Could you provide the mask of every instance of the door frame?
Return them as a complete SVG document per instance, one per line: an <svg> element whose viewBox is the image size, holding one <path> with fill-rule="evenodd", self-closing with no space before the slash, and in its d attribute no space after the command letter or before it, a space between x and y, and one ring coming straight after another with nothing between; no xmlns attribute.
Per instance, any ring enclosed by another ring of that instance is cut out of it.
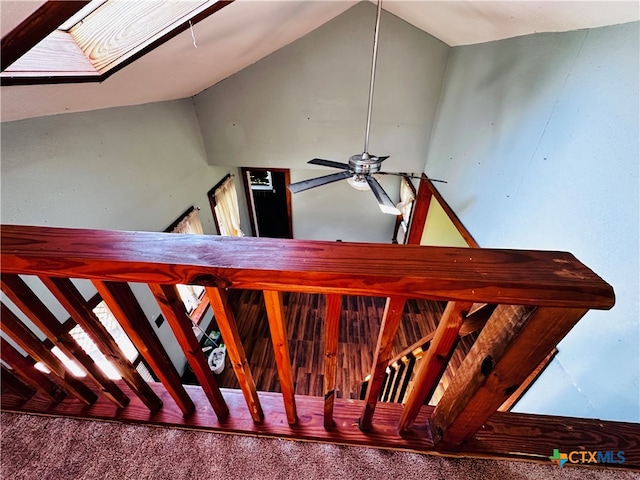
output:
<svg viewBox="0 0 640 480"><path fill-rule="evenodd" d="M286 168L249 167L241 167L242 178L245 195L249 213L252 236L257 236L258 232L256 230L257 220L255 217L255 207L253 193L249 180L249 172L260 172L267 171L283 173L285 180L285 185L289 185L291 183L290 176L290 170ZM288 188L285 188L285 192L288 224L289 236L288 238L293 238L292 209L291 202L291 193Z"/></svg>

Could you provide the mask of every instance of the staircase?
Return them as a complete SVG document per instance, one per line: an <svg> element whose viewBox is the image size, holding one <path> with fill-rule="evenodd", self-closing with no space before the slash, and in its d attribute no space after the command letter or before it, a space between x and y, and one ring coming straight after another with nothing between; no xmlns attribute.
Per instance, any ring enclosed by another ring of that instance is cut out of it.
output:
<svg viewBox="0 0 640 480"><path fill-rule="evenodd" d="M434 330L407 348L390 360L386 369L382 388L378 400L384 402L403 403L410 389L414 373L420 365L420 361L429 348L435 334ZM456 351L455 347L451 349L450 356L447 360L448 371L443 373L443 378L434 391L431 404L437 403L449 380L453 377L463 358L467 354L477 337L477 332L481 330L490 317L497 305L483 304L474 304L465 317L458 337L466 340L458 344L460 360L456 361L453 357ZM361 384L360 399L364 400L371 375L367 375Z"/></svg>

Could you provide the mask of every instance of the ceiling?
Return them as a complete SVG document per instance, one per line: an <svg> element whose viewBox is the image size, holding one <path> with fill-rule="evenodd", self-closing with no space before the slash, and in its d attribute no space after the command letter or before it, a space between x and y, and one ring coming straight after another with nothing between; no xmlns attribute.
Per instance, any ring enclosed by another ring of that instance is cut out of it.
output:
<svg viewBox="0 0 640 480"><path fill-rule="evenodd" d="M192 96L303 36L355 5L356 0L333 1L329 0L237 0L210 17L195 25L113 75L102 83L19 86L4 86L0 89L1 121L10 121L41 116L178 99ZM624 23L640 20L640 4L635 1L514 1L459 1L383 0L384 9L451 46L469 45L540 32L566 31ZM1 0L0 5L1 28L3 36L42 4L41 0Z"/></svg>

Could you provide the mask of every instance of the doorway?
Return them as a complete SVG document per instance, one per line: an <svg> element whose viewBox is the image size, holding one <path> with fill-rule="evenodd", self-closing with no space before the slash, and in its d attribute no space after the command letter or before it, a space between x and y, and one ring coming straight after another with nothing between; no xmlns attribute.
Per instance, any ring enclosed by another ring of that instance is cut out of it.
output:
<svg viewBox="0 0 640 480"><path fill-rule="evenodd" d="M241 169L251 224L252 234L257 237L284 238L293 238L291 199L291 194L287 187L290 182L290 174L289 169L269 168L252 168L242 167Z"/></svg>

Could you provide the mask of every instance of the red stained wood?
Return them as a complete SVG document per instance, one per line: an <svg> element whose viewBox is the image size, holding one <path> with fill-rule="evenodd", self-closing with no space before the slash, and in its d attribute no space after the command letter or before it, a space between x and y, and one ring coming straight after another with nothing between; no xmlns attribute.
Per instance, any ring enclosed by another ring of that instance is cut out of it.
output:
<svg viewBox="0 0 640 480"><path fill-rule="evenodd" d="M265 290L263 293L277 369L280 386L287 415L287 420L290 425L296 424L298 420L297 410L295 402L293 376L292 371L288 343L288 339L283 302L281 292Z"/></svg>
<svg viewBox="0 0 640 480"><path fill-rule="evenodd" d="M334 408L337 370L338 366L337 363L339 332L342 303L342 298L340 295L330 294L326 296L325 319L325 331L324 376L324 425L326 429L332 428L334 424L333 415Z"/></svg>
<svg viewBox="0 0 640 480"><path fill-rule="evenodd" d="M219 419L223 420L228 417L229 411L218 385L210 369L197 339L192 329L192 323L186 313L184 305L180 299L177 287L173 285L165 285L151 284L150 287L185 356L201 386Z"/></svg>
<svg viewBox="0 0 640 480"><path fill-rule="evenodd" d="M431 426L436 443L441 441L448 448L455 448L475 434L490 417L528 377L587 311L580 309L539 308L500 305L486 324L434 411Z"/></svg>
<svg viewBox="0 0 640 480"><path fill-rule="evenodd" d="M137 423L221 432L369 447L460 457L475 457L514 460L525 460L549 464L548 456L553 455L553 448L560 448L564 452L579 450L625 450L625 463L615 466L624 469L640 469L640 437L637 423L617 422L552 416L506 413L496 413L487 421L482 429L456 452L435 451L428 429L414 427L410 432L400 435L396 429L403 406L399 404L379 403L376 423L370 432L361 432L356 421L363 407L363 401L335 399L335 427L329 431L324 428L322 414L323 399L319 397L297 396L296 401L301 413L299 423L291 428L286 421L286 413L279 394L260 392L259 397L266 411L265 422L255 423L246 408L242 394L237 390L222 389L231 413L228 421L219 422L200 386L186 386L198 407L192 416L184 417L160 383L151 386L165 402L165 408L153 415L135 396L127 408L118 410L112 403L101 398L94 406L87 407L73 398L54 406L38 395L26 402L9 393L1 396L3 411L38 413L88 419L101 419L126 423ZM416 423L421 424L427 421L435 407L423 406Z"/></svg>
<svg viewBox="0 0 640 480"><path fill-rule="evenodd" d="M254 380L248 364L233 312L229 306L226 292L219 289L208 287L206 291L215 315L215 319L226 347L227 353L230 359L239 384L254 422L260 422L264 420L264 415L257 392Z"/></svg>
<svg viewBox="0 0 640 480"><path fill-rule="evenodd" d="M240 238L137 232L124 232L6 225L1 230L2 267L4 272L150 283L190 283L210 286L356 295L399 296L444 300L583 308L610 309L615 301L612 287L567 252L553 252L388 245L257 238Z"/></svg>
<svg viewBox="0 0 640 480"><path fill-rule="evenodd" d="M7 369L4 365L1 365L1 370L2 387L10 389L22 399L26 399L30 398L35 394L37 390L26 382L11 370Z"/></svg>
<svg viewBox="0 0 640 480"><path fill-rule="evenodd" d="M433 187L431 183L423 173L414 204L406 240L405 244L419 245L423 234L432 197L432 191Z"/></svg>
<svg viewBox="0 0 640 480"><path fill-rule="evenodd" d="M422 357L418 367L410 390L405 403L405 407L399 425L401 431L407 430L413 423L422 406L431 398L446 368L449 360L456 346L465 315L471 307L471 303L449 302L435 332L434 337L428 349Z"/></svg>
<svg viewBox="0 0 640 480"><path fill-rule="evenodd" d="M8 335L11 339L31 356L38 361L42 362L59 380L62 385L71 393L80 399L84 404L89 405L93 403L98 399L97 395L82 382L77 379L68 371L64 365L49 349L45 348L38 338L27 328L9 308L2 304L1 307L1 313L2 323L0 324L2 331Z"/></svg>
<svg viewBox="0 0 640 480"><path fill-rule="evenodd" d="M385 370L392 356L393 343L398 328L401 322L406 299L390 297L386 303L375 352L369 381L365 397L365 406L360 421L360 428L368 432L372 427L372 420L385 376Z"/></svg>
<svg viewBox="0 0 640 480"><path fill-rule="evenodd" d="M46 335L49 340L71 359L75 360L79 366L105 395L109 397L118 407L125 407L130 400L105 373L98 366L90 356L80 347L72 336L68 333L57 319L37 296L31 290L19 276L3 274L0 280L1 289L5 294L27 317L41 331Z"/></svg>
<svg viewBox="0 0 640 480"><path fill-rule="evenodd" d="M127 384L151 411L156 411L161 408L162 403L138 372L133 364L128 360L115 341L94 313L92 309L69 279L59 278L39 277L43 283L71 316L74 321L84 330L100 351L112 364Z"/></svg>
<svg viewBox="0 0 640 480"><path fill-rule="evenodd" d="M2 360L12 367L23 379L44 395L48 397L55 402L59 401L67 395L62 388L50 380L50 378L42 372L36 369L32 363L32 359L24 357L10 344L2 338L0 338L0 353Z"/></svg>
<svg viewBox="0 0 640 480"><path fill-rule="evenodd" d="M185 415L191 414L195 407L184 388L178 373L152 328L128 284L121 283L94 281L94 285L113 315L117 320L138 351L155 374L165 386L178 406Z"/></svg>

